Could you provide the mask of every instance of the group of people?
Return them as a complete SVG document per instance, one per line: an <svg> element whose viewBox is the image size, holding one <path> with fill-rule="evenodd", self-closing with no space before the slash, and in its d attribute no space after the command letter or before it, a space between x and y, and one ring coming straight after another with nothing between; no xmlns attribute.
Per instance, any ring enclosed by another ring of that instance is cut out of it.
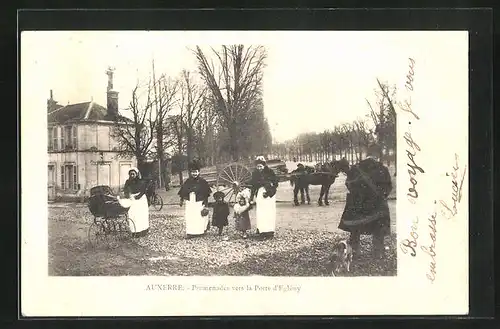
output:
<svg viewBox="0 0 500 329"><path fill-rule="evenodd" d="M353 249L354 253L358 253L360 245L360 235L364 234L373 235L373 250L376 257L382 256L384 249L384 237L390 233L390 216L387 198L392 189L392 181L387 167L382 164L379 159L380 150L375 144L368 148L367 157L349 169L347 173L346 184L348 191L345 207L338 228L350 233L349 242ZM262 157L258 157L255 162L255 169L251 174L250 187L239 192L236 197L237 201L233 208L233 217L236 230L240 232L242 238L247 238L251 227L249 211L255 207L255 228L258 236L264 238L273 238L276 225L276 194L278 186L278 179L274 172L266 164L266 160ZM188 238L202 235L208 232L211 226L217 228L218 234L227 240L223 233L229 222L230 211L228 203L224 200L225 194L219 190L213 194L215 201L213 208L211 222L209 218L208 202L212 192L208 182L200 176L200 167L198 163L192 161L189 165L189 177L182 185L178 193L180 200L180 205L184 207L185 230ZM133 234L137 237L147 235L149 228L148 202L146 195L146 187L140 178L139 170L132 168L129 172L129 178L125 184L125 196L132 200L129 210L129 218L133 220L135 227Z"/></svg>
<svg viewBox="0 0 500 329"><path fill-rule="evenodd" d="M239 191L236 196L237 201L233 208L234 210L235 227L241 234L242 238L247 238L251 225L249 210L256 206L256 229L259 236L265 238L272 238L275 232L276 212L276 193L278 186L278 179L273 171L267 166L264 157L257 157L256 162L256 167L251 176L250 187ZM208 200L211 195L210 185L200 175L200 166L195 162L191 162L188 169L190 176L181 187L178 193L181 200L180 204L185 206L186 236L191 237L203 235L213 226L217 228L220 236L229 224L228 218L230 214L228 202L224 201L225 194L220 191L215 192L213 196L216 201L213 208L212 221L209 220Z"/></svg>

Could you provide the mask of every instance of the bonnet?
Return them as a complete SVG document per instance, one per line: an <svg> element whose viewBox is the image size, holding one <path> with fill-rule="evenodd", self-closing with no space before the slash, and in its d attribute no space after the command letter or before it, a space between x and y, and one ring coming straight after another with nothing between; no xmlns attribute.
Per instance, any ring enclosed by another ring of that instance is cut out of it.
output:
<svg viewBox="0 0 500 329"><path fill-rule="evenodd" d="M136 173L137 178L141 179L141 175L138 169L139 168L133 167L131 167L128 172L129 174L132 171Z"/></svg>
<svg viewBox="0 0 500 329"><path fill-rule="evenodd" d="M237 193L236 198L236 200L238 200L242 197L248 202L250 199L251 193L250 189L246 188L241 191Z"/></svg>
<svg viewBox="0 0 500 329"><path fill-rule="evenodd" d="M265 166L266 165L266 161L264 157L265 156L258 156L255 161L256 166L257 164L261 164Z"/></svg>

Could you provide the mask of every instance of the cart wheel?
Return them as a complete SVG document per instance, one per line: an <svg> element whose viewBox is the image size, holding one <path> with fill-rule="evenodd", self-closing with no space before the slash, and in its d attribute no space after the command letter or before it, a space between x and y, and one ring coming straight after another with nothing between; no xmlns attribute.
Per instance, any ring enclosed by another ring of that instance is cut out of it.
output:
<svg viewBox="0 0 500 329"><path fill-rule="evenodd" d="M221 191L226 194L226 202L234 204L236 201L236 197L237 193L243 189L249 182L251 178L251 172L249 168L244 165L238 163L234 163L228 165L222 169L219 173L217 177L217 191Z"/></svg>
<svg viewBox="0 0 500 329"><path fill-rule="evenodd" d="M125 243L131 242L133 237L133 232L135 232L135 224L132 219L124 216L114 220L114 229L111 235L109 246L112 248L116 248L121 246Z"/></svg>
<svg viewBox="0 0 500 329"><path fill-rule="evenodd" d="M103 221L93 221L90 226L88 230L88 237L90 245L90 246L94 248L98 248L99 246L108 245L108 237L109 233L107 232L106 231Z"/></svg>
<svg viewBox="0 0 500 329"><path fill-rule="evenodd" d="M152 204L155 209L155 210L160 211L162 209L163 205L163 200L160 195L159 195L155 193L153 196L152 200Z"/></svg>

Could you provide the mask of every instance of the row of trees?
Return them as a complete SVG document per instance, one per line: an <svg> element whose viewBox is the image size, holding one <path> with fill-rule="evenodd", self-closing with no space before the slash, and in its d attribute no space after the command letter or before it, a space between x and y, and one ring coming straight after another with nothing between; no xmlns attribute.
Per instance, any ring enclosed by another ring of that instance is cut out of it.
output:
<svg viewBox="0 0 500 329"><path fill-rule="evenodd" d="M395 88L377 80L376 101L373 105L367 100L369 111L368 120L359 120L338 126L320 133L302 134L293 140L273 146L269 125L265 117L262 95L262 82L266 56L265 47L258 46L231 45L205 51L198 47L191 50L197 64L197 71L183 70L175 76L158 75L152 62L152 75L146 81L138 82L133 90L130 104L128 108L129 115L117 117L113 133L120 143L122 153L135 155L139 169L143 170L148 159L159 160L161 170L165 171L166 158L171 158L182 182L182 171L188 162L196 158L204 165L244 160L259 154L274 154L282 158L294 158L304 160L324 161L332 158L345 157L354 162L362 159L366 147L371 143L375 142L382 146L385 154L396 151L396 113L394 109Z"/></svg>
<svg viewBox="0 0 500 329"><path fill-rule="evenodd" d="M204 165L212 165L219 162L236 161L263 153L268 153L271 147L272 141L269 125L264 115L262 96L262 79L266 56L265 47L257 46L230 45L221 47L218 51L213 48L207 53L197 46L192 52L198 63L197 71L182 70L178 76L157 75L153 62L151 75L147 81L138 82L132 92L132 99L128 108L129 115L117 116L112 135L120 142L122 154L133 155L137 158L139 170L145 168L147 159L158 159L164 172L167 158L173 158L173 166L179 169L185 169L186 163L196 158Z"/></svg>
<svg viewBox="0 0 500 329"><path fill-rule="evenodd" d="M377 81L377 89L375 90L376 102L372 104L366 100L369 111L365 119L360 119L337 126L332 129L317 133L307 133L299 135L295 139L273 145L273 154L281 158L292 159L299 161L321 162L344 157L353 162L362 160L368 146L373 143L380 144L382 152L381 157L390 164L392 160L396 161L396 113L394 107L396 95L396 87Z"/></svg>

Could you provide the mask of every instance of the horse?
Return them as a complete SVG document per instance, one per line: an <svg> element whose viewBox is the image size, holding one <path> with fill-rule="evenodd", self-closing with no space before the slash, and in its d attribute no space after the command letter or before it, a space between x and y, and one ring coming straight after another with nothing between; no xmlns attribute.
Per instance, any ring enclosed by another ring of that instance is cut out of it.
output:
<svg viewBox="0 0 500 329"><path fill-rule="evenodd" d="M344 157L340 160L336 160L322 164L316 170L311 167L306 167L301 172L297 169L291 172L290 182L291 186L294 186L294 203L297 207L299 204L297 197L298 192L301 191L301 200L304 204L304 191L306 192L308 205L310 204L309 189L309 185L321 185L321 190L318 202L319 206L325 205L329 205L329 191L331 186L334 182L340 172L347 173L349 169L349 162Z"/></svg>

